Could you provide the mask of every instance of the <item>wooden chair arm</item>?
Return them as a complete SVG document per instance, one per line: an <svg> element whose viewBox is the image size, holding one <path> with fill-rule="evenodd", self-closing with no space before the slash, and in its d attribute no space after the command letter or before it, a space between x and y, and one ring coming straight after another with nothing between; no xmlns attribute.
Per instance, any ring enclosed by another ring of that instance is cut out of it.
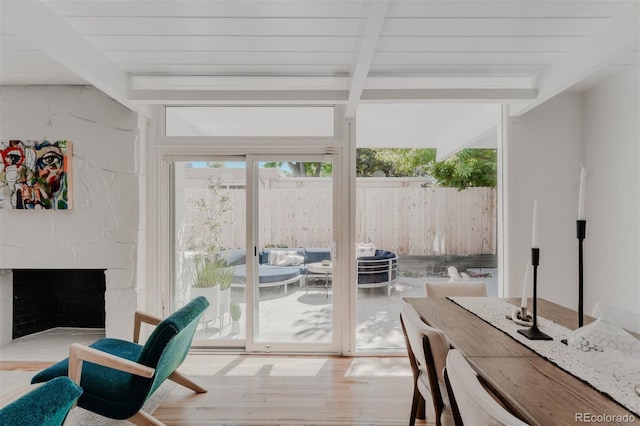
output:
<svg viewBox="0 0 640 426"><path fill-rule="evenodd" d="M136 311L134 317L134 328L133 343L139 343L139 339L141 327L142 322L152 325L158 325L162 320L162 319L146 313L138 311Z"/></svg>
<svg viewBox="0 0 640 426"><path fill-rule="evenodd" d="M69 378L79 385L81 377L82 363L84 360L110 368L148 378L150 378L154 375L155 369L143 365L105 352L100 351L90 347L76 343L74 343L70 346L69 357L69 370L68 374Z"/></svg>

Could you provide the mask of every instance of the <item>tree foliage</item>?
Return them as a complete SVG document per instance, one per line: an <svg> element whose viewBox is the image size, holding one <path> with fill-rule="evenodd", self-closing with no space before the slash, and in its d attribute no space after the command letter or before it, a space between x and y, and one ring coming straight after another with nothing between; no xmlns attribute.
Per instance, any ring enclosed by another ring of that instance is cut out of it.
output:
<svg viewBox="0 0 640 426"><path fill-rule="evenodd" d="M285 162L266 162L262 167L269 168L277 168L289 175L301 177L326 177L332 175L332 164L325 162L286 162L286 169L285 166Z"/></svg>
<svg viewBox="0 0 640 426"><path fill-rule="evenodd" d="M443 187L454 187L460 190L470 187L495 187L497 183L497 154L495 149L465 149L450 157L442 162L436 162L436 149L376 148L359 148L356 154L356 172L358 177L371 177L382 171L386 177L431 177L435 185Z"/></svg>
<svg viewBox="0 0 640 426"><path fill-rule="evenodd" d="M361 177L372 177L378 171L383 172L385 176L392 176L393 164L378 157L378 149L366 148L358 148L356 151L356 176Z"/></svg>
<svg viewBox="0 0 640 426"><path fill-rule="evenodd" d="M425 177L429 176L429 165L435 161L436 149L398 148L379 148L374 150L376 158L380 161L388 165L388 172L385 176L394 177Z"/></svg>
<svg viewBox="0 0 640 426"><path fill-rule="evenodd" d="M429 148L357 148L356 153L356 176L363 177L385 176L390 177L420 177L429 178L433 185L444 187L454 187L460 190L470 187L497 187L497 153L495 149L464 149L441 162L436 162L436 150ZM321 177L332 175L332 164L327 162L267 162L263 166L278 168L291 176Z"/></svg>
<svg viewBox="0 0 640 426"><path fill-rule="evenodd" d="M435 179L439 186L448 187L454 187L460 190L470 187L497 187L497 153L495 149L464 149L442 162L432 164L430 173Z"/></svg>

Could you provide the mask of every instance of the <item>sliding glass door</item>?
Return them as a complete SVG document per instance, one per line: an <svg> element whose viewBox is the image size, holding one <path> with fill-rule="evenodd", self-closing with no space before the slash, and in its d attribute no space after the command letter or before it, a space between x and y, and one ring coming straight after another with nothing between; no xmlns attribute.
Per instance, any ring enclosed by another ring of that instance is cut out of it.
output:
<svg viewBox="0 0 640 426"><path fill-rule="evenodd" d="M175 310L196 296L203 295L209 300L210 306L197 330L194 342L195 346L244 349L261 352L335 352L334 313L335 264L333 245L333 157L306 155L250 156L201 157L193 161L175 161L171 163L172 187L174 273L173 304Z"/></svg>
<svg viewBox="0 0 640 426"><path fill-rule="evenodd" d="M212 157L191 161L176 161L172 163L173 197L174 284L173 289L173 304L176 309L193 298L201 295L207 298L210 304L195 335L196 346L224 346L243 347L246 336L246 326L242 318L246 308L246 289L240 269L244 266L246 255L246 163L244 157L223 158Z"/></svg>
<svg viewBox="0 0 640 426"><path fill-rule="evenodd" d="M333 256L333 170L331 157L319 156L261 156L251 158L254 169L252 190L254 202L252 229L256 244L253 259L253 315L251 340L247 342L249 350L262 351L302 351L327 352L333 350L334 334L334 280L333 267L335 263Z"/></svg>

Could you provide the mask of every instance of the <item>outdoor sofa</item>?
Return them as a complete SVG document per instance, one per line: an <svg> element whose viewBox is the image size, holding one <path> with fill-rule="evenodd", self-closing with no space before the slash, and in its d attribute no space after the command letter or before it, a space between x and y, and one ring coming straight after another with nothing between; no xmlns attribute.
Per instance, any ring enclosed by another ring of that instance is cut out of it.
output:
<svg viewBox="0 0 640 426"><path fill-rule="evenodd" d="M308 264L331 260L330 250L326 248L274 248L261 250L258 255L259 288L283 286L286 295L288 285L297 283L301 286L305 285L309 274ZM358 278L357 282L359 288L387 287L389 292L392 284L397 278L398 257L393 253L388 251L377 249L373 256L359 257L357 261ZM240 288L245 285L247 273L246 264L246 253L244 249L232 249L224 252L223 257L228 265L234 267L234 276L231 287Z"/></svg>

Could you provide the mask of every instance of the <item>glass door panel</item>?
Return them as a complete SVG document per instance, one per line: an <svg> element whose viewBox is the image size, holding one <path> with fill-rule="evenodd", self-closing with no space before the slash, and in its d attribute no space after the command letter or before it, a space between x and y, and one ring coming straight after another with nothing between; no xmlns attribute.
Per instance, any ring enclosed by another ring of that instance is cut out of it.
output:
<svg viewBox="0 0 640 426"><path fill-rule="evenodd" d="M489 296L498 297L497 242L497 193L495 187L474 185L460 190L454 187L440 176L441 182L432 177L417 174L401 177L386 177L379 171L380 163L368 168L364 161L359 166L356 182L356 257L357 285L355 335L356 351L360 353L402 352L406 350L399 316L405 297L424 297L425 281L481 281L485 283ZM490 170L497 160L496 151L488 149L468 149L455 156L456 161L474 170ZM419 150L396 150L394 154L408 163L409 154L415 155L414 160L420 159ZM375 149L358 149L357 158L374 157ZM422 158L429 159L429 149L423 149ZM490 173L486 171L481 177L489 181ZM388 159L395 148L386 148ZM435 149L430 160L435 165ZM423 160L422 168L428 166L427 160Z"/></svg>
<svg viewBox="0 0 640 426"><path fill-rule="evenodd" d="M255 180L257 225L255 232L257 242L254 274L257 278L253 288L254 300L252 349L260 351L330 351L333 346L334 289L336 285L332 274L335 261L333 257L333 176L332 163L324 157L315 156L302 158L278 157L264 162L262 157L257 164L258 175Z"/></svg>
<svg viewBox="0 0 640 426"><path fill-rule="evenodd" d="M209 300L210 305L197 329L194 341L195 346L244 347L246 335L245 317L246 309L246 283L244 274L246 253L246 164L243 157L241 161L217 160L204 161L174 162L172 169L173 176L174 242L174 309L177 309L196 296L203 295Z"/></svg>
<svg viewBox="0 0 640 426"><path fill-rule="evenodd" d="M194 341L195 346L221 348L245 348L250 351L268 351L324 352L335 351L334 314L334 290L337 284L334 279L333 237L333 163L324 156L277 157L278 161L264 161L264 157L217 157L204 161L176 161L172 163L172 183L174 262L174 309L178 309L195 296L204 295L211 304L197 329Z"/></svg>

